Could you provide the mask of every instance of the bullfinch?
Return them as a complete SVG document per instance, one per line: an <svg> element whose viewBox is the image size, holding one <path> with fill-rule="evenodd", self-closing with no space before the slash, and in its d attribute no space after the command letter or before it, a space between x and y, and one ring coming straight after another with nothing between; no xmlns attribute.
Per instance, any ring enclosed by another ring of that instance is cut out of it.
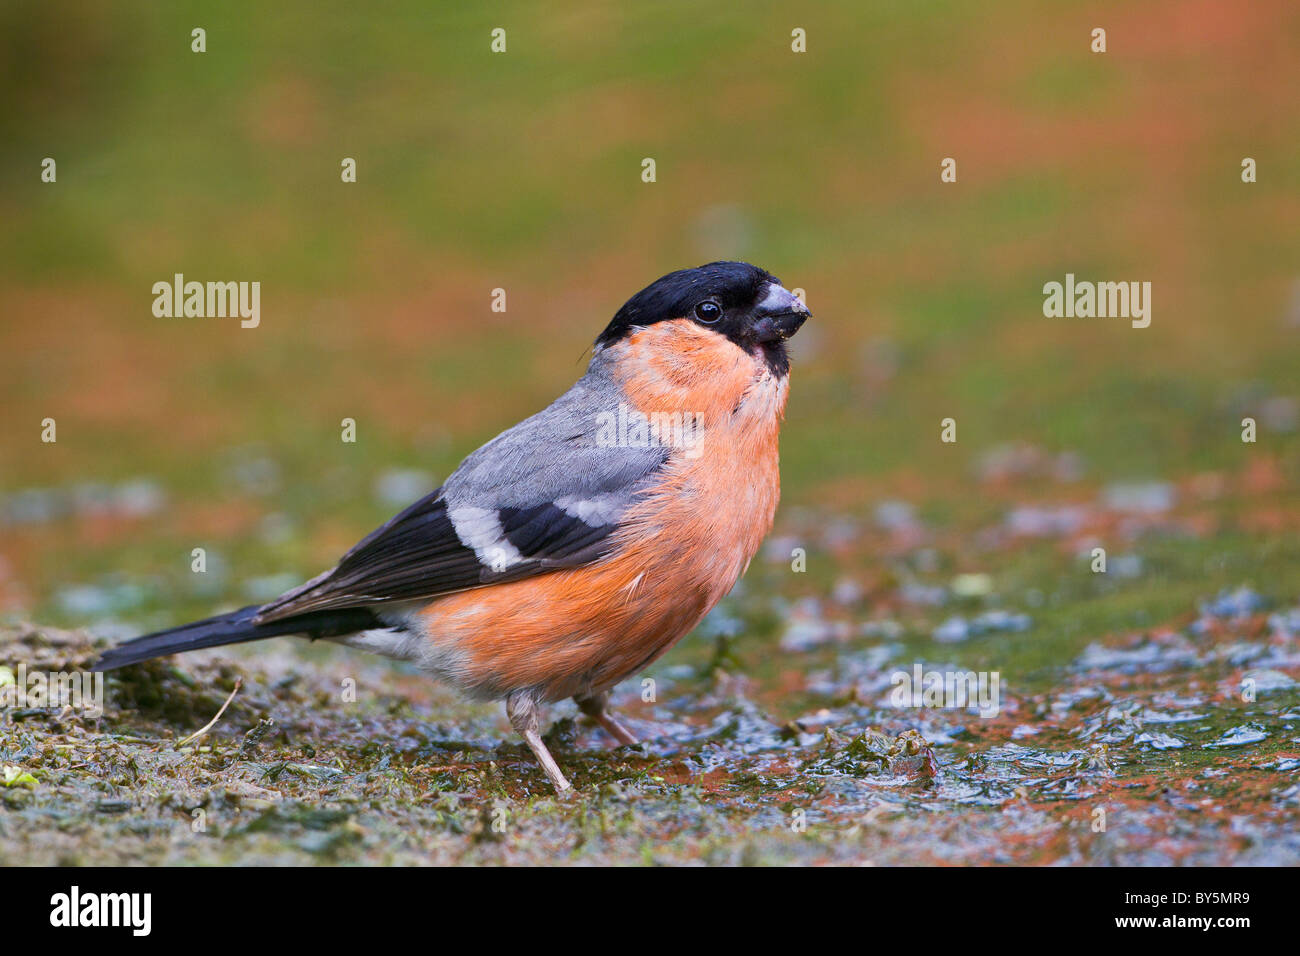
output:
<svg viewBox="0 0 1300 956"><path fill-rule="evenodd" d="M746 263L723 261L667 274L625 302L597 339L586 373L550 406L505 431L468 456L440 488L402 511L347 552L335 567L269 602L130 640L104 653L94 669L106 670L173 653L287 635L328 640L406 661L475 699L504 700L510 723L527 743L558 792L570 786L539 734L539 707L569 697L622 745L637 742L606 706L611 687L655 661L700 622L742 575L773 522L779 494L778 434L788 393L789 360L785 343L810 315L803 301L765 270Z"/></svg>

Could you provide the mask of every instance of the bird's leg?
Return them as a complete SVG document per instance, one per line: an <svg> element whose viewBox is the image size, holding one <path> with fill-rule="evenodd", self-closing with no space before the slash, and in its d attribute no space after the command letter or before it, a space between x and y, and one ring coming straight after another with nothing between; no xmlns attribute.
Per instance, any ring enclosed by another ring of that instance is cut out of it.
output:
<svg viewBox="0 0 1300 956"><path fill-rule="evenodd" d="M585 697L575 697L574 700L582 712L593 719L622 745L635 745L639 742L636 737L615 718L608 710L608 691Z"/></svg>
<svg viewBox="0 0 1300 956"><path fill-rule="evenodd" d="M570 785L543 742L539 733L538 707L536 701L525 693L516 692L510 694L506 700L507 715L513 728L522 736L538 760L558 794L570 789Z"/></svg>

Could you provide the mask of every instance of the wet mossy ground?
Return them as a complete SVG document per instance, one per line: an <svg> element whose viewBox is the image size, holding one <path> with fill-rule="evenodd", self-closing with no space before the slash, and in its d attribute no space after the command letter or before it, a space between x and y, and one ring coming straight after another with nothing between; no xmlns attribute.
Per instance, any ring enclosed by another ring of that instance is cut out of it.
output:
<svg viewBox="0 0 1300 956"><path fill-rule="evenodd" d="M7 709L0 717L0 757L8 784L0 788L0 864L853 863L1300 864L1300 690L1300 613L1295 594L1274 596L1245 586L1211 593L1179 615L1141 627L1092 634L1096 603L1114 602L1122 615L1135 591L1178 587L1177 578L1117 585L1111 594L1059 598L1059 608L1031 611L1023 630L1006 610L990 615L987 597L947 595L942 606L905 609L896 599L837 590L838 599L789 601L774 594L789 575L775 561L757 569L693 637L641 680L622 684L614 702L644 744L620 748L567 704L552 708L547 740L576 790L558 798L495 706L464 703L412 671L341 649L281 641L151 662L107 675L103 716L61 704ZM899 672L978 669L1001 660L998 711L897 706L891 695ZM89 634L21 625L0 632L11 670L76 671L95 657ZM211 720L233 691L229 707L209 733L184 741ZM1185 542L1189 558L1222 542ZM965 579L956 590L980 590L980 580Z"/></svg>

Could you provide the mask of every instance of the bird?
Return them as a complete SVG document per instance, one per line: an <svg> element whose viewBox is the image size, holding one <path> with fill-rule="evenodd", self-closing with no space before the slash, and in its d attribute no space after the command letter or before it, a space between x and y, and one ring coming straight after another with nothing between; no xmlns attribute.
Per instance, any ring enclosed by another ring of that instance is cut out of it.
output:
<svg viewBox="0 0 1300 956"><path fill-rule="evenodd" d="M503 432L467 456L439 488L409 506L353 546L333 568L267 602L126 641L104 652L93 668L102 672L173 653L290 635L334 642L406 662L475 700L503 700L510 724L530 748L557 794L572 787L539 735L542 707L569 698L622 746L638 742L607 705L617 683L643 670L696 627L742 576L773 524L780 491L778 439L788 395L790 362L786 343L811 315L803 299L766 270L745 262L719 261L666 274L627 300L596 339L585 374L548 407Z"/></svg>

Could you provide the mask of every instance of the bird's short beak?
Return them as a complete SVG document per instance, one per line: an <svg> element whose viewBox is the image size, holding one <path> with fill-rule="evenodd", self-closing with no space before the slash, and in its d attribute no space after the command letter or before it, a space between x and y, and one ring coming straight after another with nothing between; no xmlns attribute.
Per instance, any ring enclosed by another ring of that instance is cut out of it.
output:
<svg viewBox="0 0 1300 956"><path fill-rule="evenodd" d="M772 284L765 298L760 302L755 310L756 319L753 328L754 333L758 341L766 343L787 339L795 334L810 315L806 305L795 295L780 285Z"/></svg>

